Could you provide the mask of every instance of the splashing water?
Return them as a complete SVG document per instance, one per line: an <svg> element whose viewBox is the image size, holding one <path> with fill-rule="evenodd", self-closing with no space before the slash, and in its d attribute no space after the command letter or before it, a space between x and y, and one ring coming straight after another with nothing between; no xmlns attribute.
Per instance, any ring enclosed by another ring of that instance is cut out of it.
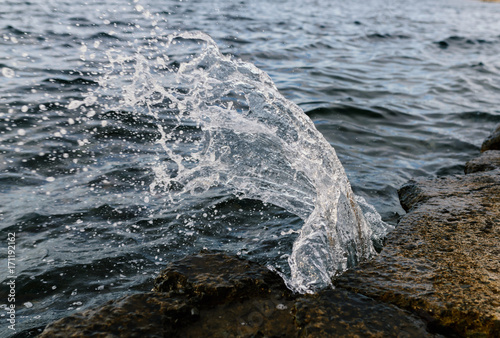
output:
<svg viewBox="0 0 500 338"><path fill-rule="evenodd" d="M305 223L293 246L289 261L291 276L283 276L289 288L300 293L311 292L331 284L331 277L375 254L373 242L384 236L389 226L383 222L375 210L362 199L354 196L344 170L333 149L299 107L282 96L268 75L253 65L221 54L215 42L206 34L199 32L187 32L168 35L165 44L165 53L155 58L143 56L140 51L132 57L114 56L112 51L107 54L110 64L109 70L100 80L101 89L123 87L123 98L112 109L129 108L140 114L149 114L156 120L160 137L158 141L169 160L153 165L156 177L151 186L152 194L167 194L173 203L178 203L187 196L202 195L215 187L242 198L254 199L273 204L301 217ZM170 62L167 54L173 55L179 50L192 52L181 62ZM82 105L95 99L94 93L73 105ZM127 67L132 67L133 71L126 73Z"/></svg>

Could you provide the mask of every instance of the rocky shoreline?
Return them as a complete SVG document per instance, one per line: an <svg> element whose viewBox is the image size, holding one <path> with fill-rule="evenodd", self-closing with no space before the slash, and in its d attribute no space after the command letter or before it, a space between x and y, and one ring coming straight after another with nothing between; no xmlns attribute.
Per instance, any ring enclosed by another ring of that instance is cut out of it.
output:
<svg viewBox="0 0 500 338"><path fill-rule="evenodd" d="M288 290L279 276L258 264L218 253L200 253L169 264L157 278L152 292L128 296L110 302L99 308L71 315L48 325L40 337L329 337L353 337L357 336L384 337L431 337L435 336L464 337L500 337L500 125L483 144L481 156L468 162L465 169L466 174L440 178L412 180L400 189L399 194L402 205L407 211L394 231L389 234L382 252L372 260L348 271L334 281L335 289L324 290L314 295L295 295Z"/></svg>

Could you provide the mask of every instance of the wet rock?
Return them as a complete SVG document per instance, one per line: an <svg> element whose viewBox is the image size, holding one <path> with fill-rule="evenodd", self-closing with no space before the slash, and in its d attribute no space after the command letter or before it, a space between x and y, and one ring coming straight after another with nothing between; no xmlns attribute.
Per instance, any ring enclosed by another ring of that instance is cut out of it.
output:
<svg viewBox="0 0 500 338"><path fill-rule="evenodd" d="M491 135L484 141L481 148L481 152L484 152L488 150L500 150L500 125L498 125Z"/></svg>
<svg viewBox="0 0 500 338"><path fill-rule="evenodd" d="M434 336L427 331L426 324L419 318L394 306L382 303L365 296L337 288L333 290L324 290L315 295L298 298L295 307L295 321L299 329L299 336L304 337L429 337Z"/></svg>
<svg viewBox="0 0 500 338"><path fill-rule="evenodd" d="M196 320L198 316L194 310L196 306L185 299L178 299L162 293L144 293L124 297L120 299L111 301L99 308L77 313L54 322L47 326L40 337L53 337L57 338L76 337L166 337L179 326L187 325Z"/></svg>
<svg viewBox="0 0 500 338"><path fill-rule="evenodd" d="M426 324L418 318L406 311L345 290L325 290L315 295L294 295L285 286L282 279L273 272L257 264L221 254L205 253L187 257L168 266L155 281L155 292L130 296L111 302L100 308L73 315L53 323L46 328L41 337L145 337L321 337L325 336L346 337L360 336L373 337L399 337L403 336L428 337L434 336L426 331Z"/></svg>
<svg viewBox="0 0 500 338"><path fill-rule="evenodd" d="M388 237L383 252L374 259L347 272L335 281L336 285L417 313L428 322L431 329L447 335L500 337L500 168L491 171L434 179L411 181L400 190L401 205L409 212L400 221L399 225Z"/></svg>
<svg viewBox="0 0 500 338"><path fill-rule="evenodd" d="M472 160L467 162L465 168L465 173L468 174L479 172L494 170L500 168L500 151L496 150L489 150L482 153L481 156Z"/></svg>
<svg viewBox="0 0 500 338"><path fill-rule="evenodd" d="M155 280L154 291L163 292L170 292L174 294L185 295L190 298L198 298L200 302L210 305L225 303L236 300L240 301L246 298L274 293L280 297L290 296L290 292L285 286L282 278L268 269L256 263L221 254L205 253L186 257L179 261L171 263Z"/></svg>

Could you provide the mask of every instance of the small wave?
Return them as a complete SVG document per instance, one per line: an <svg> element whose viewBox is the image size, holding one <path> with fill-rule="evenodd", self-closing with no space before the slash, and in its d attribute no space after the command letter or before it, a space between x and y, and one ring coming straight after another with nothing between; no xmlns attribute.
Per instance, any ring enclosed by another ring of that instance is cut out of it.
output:
<svg viewBox="0 0 500 338"><path fill-rule="evenodd" d="M100 26L97 24L92 22L88 19L83 17L72 17L67 20L73 24L77 25L79 27L95 27Z"/></svg>
<svg viewBox="0 0 500 338"><path fill-rule="evenodd" d="M223 38L220 40L233 44L247 44L251 43L251 41L234 36L230 35Z"/></svg>
<svg viewBox="0 0 500 338"><path fill-rule="evenodd" d="M371 33L373 34L369 34L366 36L370 39L410 39L411 37L411 36L403 34L398 34L380 33Z"/></svg>
<svg viewBox="0 0 500 338"><path fill-rule="evenodd" d="M472 48L479 45L487 45L496 43L498 41L492 41L481 39L472 38L468 38L460 36L451 36L445 39L433 43L440 48L445 49L455 47L467 49Z"/></svg>
<svg viewBox="0 0 500 338"><path fill-rule="evenodd" d="M4 27L4 29L6 32L14 35L21 36L30 34L30 32L21 30L10 25L8 25Z"/></svg>
<svg viewBox="0 0 500 338"><path fill-rule="evenodd" d="M68 80L69 79L57 78L48 78L43 80L42 82L59 84L81 86L79 85L86 86L95 86L99 84L95 81L88 79L79 77L79 78Z"/></svg>
<svg viewBox="0 0 500 338"><path fill-rule="evenodd" d="M491 122L492 124L499 123L500 123L500 110L499 110L494 113L493 112L479 111L474 111L462 112L454 114L455 117L459 119L467 121L482 122L482 123L487 122Z"/></svg>
<svg viewBox="0 0 500 338"><path fill-rule="evenodd" d="M309 116L314 117L325 115L329 115L333 114L351 116L351 117L355 116L361 120L366 118L375 119L383 119L386 117L382 113L372 110L355 106L349 105L341 105L343 106L327 107L329 108L323 107L314 109L306 112Z"/></svg>
<svg viewBox="0 0 500 338"><path fill-rule="evenodd" d="M99 32L88 37L88 39L93 40L115 40L120 41L123 40L119 37L115 35L112 35L108 33L104 32Z"/></svg>

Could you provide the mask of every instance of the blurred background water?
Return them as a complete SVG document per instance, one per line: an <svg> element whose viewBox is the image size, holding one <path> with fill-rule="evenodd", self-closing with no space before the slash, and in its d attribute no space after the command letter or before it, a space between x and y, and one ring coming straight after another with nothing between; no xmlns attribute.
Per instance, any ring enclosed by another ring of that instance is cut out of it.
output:
<svg viewBox="0 0 500 338"><path fill-rule="evenodd" d="M53 1L49 0L7 1L0 3L0 204L1 262L6 266L8 232L16 232L16 306L17 332L43 326L53 320L123 295L151 289L151 280L168 261L205 248L226 251L286 270L284 263L302 220L282 209L253 200L241 200L230 195L184 201L181 208L168 208L162 200L149 200L149 186L154 178L152 167L162 150L155 142L159 136L153 117L109 108L113 104L73 108L70 103L97 89L99 79L110 66L106 52L129 57L139 52L152 58L162 55L162 41L171 32L199 30L211 35L223 53L252 63L269 74L282 94L302 108L337 152L355 192L374 205L385 221L395 224L402 211L397 196L397 189L413 176L437 176L462 173L465 161L477 155L482 141L500 120L499 96L500 88L500 4L468 0L410 1L403 0L345 1L308 0L254 1L113 1L95 0ZM1 268L0 304L7 304L7 271ZM189 46L179 48L168 61L175 64L190 56ZM2 308L0 336L12 335ZM110 91L105 99L112 103L119 95Z"/></svg>

